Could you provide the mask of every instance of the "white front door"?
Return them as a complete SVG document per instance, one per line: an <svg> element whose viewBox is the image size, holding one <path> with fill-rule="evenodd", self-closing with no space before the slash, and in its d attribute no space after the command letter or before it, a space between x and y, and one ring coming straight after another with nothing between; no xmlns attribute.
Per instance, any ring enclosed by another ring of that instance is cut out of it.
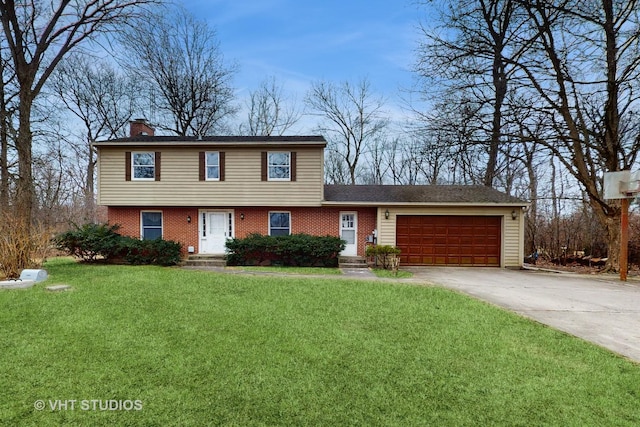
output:
<svg viewBox="0 0 640 427"><path fill-rule="evenodd" d="M340 255L353 256L357 255L357 214L354 212L341 212L340 215L341 220L340 233L341 238L347 242L345 248Z"/></svg>
<svg viewBox="0 0 640 427"><path fill-rule="evenodd" d="M225 253L225 248L226 240L232 237L232 219L233 217L231 212L219 212L203 211L200 216L200 248L199 252L205 254L221 254Z"/></svg>

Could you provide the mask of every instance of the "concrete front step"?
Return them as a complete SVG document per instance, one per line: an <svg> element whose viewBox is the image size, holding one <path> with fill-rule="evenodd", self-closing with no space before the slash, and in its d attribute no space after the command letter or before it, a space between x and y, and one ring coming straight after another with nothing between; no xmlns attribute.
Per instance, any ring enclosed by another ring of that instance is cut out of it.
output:
<svg viewBox="0 0 640 427"><path fill-rule="evenodd" d="M209 260L226 259L226 255L222 254L193 254L188 256L189 261L190 260Z"/></svg>
<svg viewBox="0 0 640 427"><path fill-rule="evenodd" d="M226 261L222 260L197 261L191 260L186 260L183 265L185 267L225 267L226 265Z"/></svg>
<svg viewBox="0 0 640 427"><path fill-rule="evenodd" d="M361 268L365 269L369 267L368 266L365 262L365 264L359 263L340 263L339 266L339 268L351 268L349 269L357 268Z"/></svg>
<svg viewBox="0 0 640 427"><path fill-rule="evenodd" d="M341 256L338 260L339 264L339 268L368 268L367 259L364 257L348 256L350 257Z"/></svg>
<svg viewBox="0 0 640 427"><path fill-rule="evenodd" d="M184 267L226 267L226 259L225 255L216 255L198 254L196 255L190 255L184 263Z"/></svg>

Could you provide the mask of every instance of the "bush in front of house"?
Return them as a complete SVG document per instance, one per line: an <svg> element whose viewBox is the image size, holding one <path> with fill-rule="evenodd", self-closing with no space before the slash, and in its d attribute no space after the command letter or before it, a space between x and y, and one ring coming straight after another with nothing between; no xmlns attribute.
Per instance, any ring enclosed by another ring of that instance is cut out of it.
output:
<svg viewBox="0 0 640 427"><path fill-rule="evenodd" d="M55 236L53 240L57 248L73 256L88 262L94 262L100 259L107 260L117 255L121 249L120 243L122 236L117 233L118 225L97 224L89 223L75 228L59 234Z"/></svg>
<svg viewBox="0 0 640 427"><path fill-rule="evenodd" d="M401 250L395 246L385 245L374 245L366 247L366 257L373 257L375 260L377 265L381 266L384 270L397 270L399 262L399 257Z"/></svg>
<svg viewBox="0 0 640 427"><path fill-rule="evenodd" d="M306 234L296 234L280 236L267 236L259 234L252 234L244 238L237 238L229 240L226 245L227 251L227 265L271 265L294 266L315 266L336 267L338 263L338 256L345 246L345 242L338 237L332 236L313 236Z"/></svg>
<svg viewBox="0 0 640 427"><path fill-rule="evenodd" d="M129 237L122 237L121 248L123 257L126 262L133 265L154 265L169 266L181 263L181 244L177 242L160 239L146 240L141 240Z"/></svg>
<svg viewBox="0 0 640 427"><path fill-rule="evenodd" d="M119 225L95 224L86 224L76 228L59 234L53 239L57 248L86 262L111 262L122 259L127 263L136 265L151 264L166 266L178 264L181 260L181 243L162 239L148 240L141 240L118 234Z"/></svg>

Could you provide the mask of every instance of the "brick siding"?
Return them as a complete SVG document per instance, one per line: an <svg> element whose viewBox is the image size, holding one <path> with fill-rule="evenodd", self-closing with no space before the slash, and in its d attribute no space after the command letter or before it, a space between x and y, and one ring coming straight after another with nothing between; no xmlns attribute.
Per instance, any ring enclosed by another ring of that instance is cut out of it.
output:
<svg viewBox="0 0 640 427"><path fill-rule="evenodd" d="M268 234L269 228L269 212L291 212L291 233L303 233L322 236L327 235L339 236L340 228L340 212L357 212L357 227L358 255L364 256L366 238L376 227L376 208L294 208L251 207L247 208L228 208L234 212L235 237L241 238L253 233ZM198 208L124 208L108 207L108 220L110 224L119 224L121 234L139 238L141 234L140 213L144 211L163 211L163 239L179 241L183 246L183 253L186 254L188 246L193 246L198 254ZM191 224L186 220L191 216ZM215 210L222 210L225 208L215 208Z"/></svg>
<svg viewBox="0 0 640 427"><path fill-rule="evenodd" d="M173 240L181 243L183 254L186 254L188 246L194 246L196 254L198 250L198 208L124 208L108 207L108 220L109 224L116 224L120 225L119 233L125 235L137 238L141 237L141 212L146 211L163 211L163 239L168 240ZM188 217L192 219L188 223Z"/></svg>

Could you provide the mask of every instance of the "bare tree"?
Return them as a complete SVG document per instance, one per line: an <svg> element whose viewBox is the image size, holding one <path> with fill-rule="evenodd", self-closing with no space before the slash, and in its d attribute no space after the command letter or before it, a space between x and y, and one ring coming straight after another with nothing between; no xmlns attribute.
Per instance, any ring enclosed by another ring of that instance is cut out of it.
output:
<svg viewBox="0 0 640 427"><path fill-rule="evenodd" d="M121 40L124 50L121 62L129 70L148 84L151 92L151 110L157 109L163 114L159 119L158 127L179 135L201 135L219 133L224 129L225 120L237 112L237 107L233 105L234 93L231 83L236 67L226 65L214 30L204 21L198 20L182 7L147 15L138 21L135 26L124 32Z"/></svg>
<svg viewBox="0 0 640 427"><path fill-rule="evenodd" d="M423 141L425 146L421 149L430 156L433 164L438 166L438 172L443 171L442 179L447 183L456 184L481 184L484 176L486 153L482 133L484 135L482 115L478 112L482 109L482 105L461 95L448 93L445 97L435 104L431 112L417 112L417 122L421 123L415 131ZM441 161L445 161L449 164L446 173Z"/></svg>
<svg viewBox="0 0 640 427"><path fill-rule="evenodd" d="M342 156L336 151L327 151L324 164L325 182L328 184L346 184L349 179L349 172Z"/></svg>
<svg viewBox="0 0 640 427"><path fill-rule="evenodd" d="M607 230L609 249L608 269L617 269L619 265L621 207L619 201L602 199L602 172L629 169L636 164L640 143L637 133L623 133L621 127L637 103L638 83L640 76L640 10L638 0L620 1L602 0L586 2L567 0L552 2L537 0L518 0L518 4L526 11L529 37L521 42L529 46L524 56L512 60L519 74L526 79L530 92L536 94L543 104L538 113L546 117L549 128L554 131L555 138L544 142L582 187L601 224Z"/></svg>
<svg viewBox="0 0 640 427"><path fill-rule="evenodd" d="M388 119L384 117L383 107L384 103L382 99L374 95L368 79L361 79L358 83L354 84L347 81L339 85L323 81L314 82L306 97L305 101L311 114L320 118L319 130L327 136L329 144L328 149L336 155L328 158L339 159L347 164L349 184L355 184L361 157L368 150L375 139L388 125Z"/></svg>
<svg viewBox="0 0 640 427"><path fill-rule="evenodd" d="M10 149L14 149L13 142L15 139L16 130L14 126L17 107L17 87L15 87L15 75L10 60L6 58L7 52L6 47L0 45L0 212L10 205L11 174L10 170L16 165L12 165L10 161Z"/></svg>
<svg viewBox="0 0 640 427"><path fill-rule="evenodd" d="M390 142L387 136L382 133L372 141L367 154L365 157L366 166L363 173L360 174L360 183L372 185L381 185L385 183L390 167L387 161L387 154L389 150Z"/></svg>
<svg viewBox="0 0 640 427"><path fill-rule="evenodd" d="M91 144L95 141L102 138L106 139L124 136L124 128L137 109L137 94L140 90L133 79L121 75L108 63L95 60L86 56L72 55L64 60L52 76L51 87L57 98L82 124L82 134L68 144L69 148L84 167L82 172L83 178L81 185L84 195L85 221L94 221L95 201L94 187L96 160L96 153Z"/></svg>
<svg viewBox="0 0 640 427"><path fill-rule="evenodd" d="M33 154L31 121L34 101L42 90L44 85L64 56L84 42L96 36L107 32L131 19L141 5L155 3L155 0L99 0L83 1L55 0L31 2L17 2L9 0L0 3L0 22L2 26L3 38L11 58L11 62L18 88L18 130L15 143L18 161L18 174L15 205L16 215L21 220L27 236L32 215L35 191L32 168ZM29 254L25 253L18 265L23 267L29 264Z"/></svg>
<svg viewBox="0 0 640 427"><path fill-rule="evenodd" d="M436 99L444 97L462 102L461 106L470 101L477 105L473 112L479 119L479 132L474 132L474 146L480 144L484 150L484 173L482 179L483 185L492 186L500 168L499 161L501 146L505 143L503 134L505 102L509 84L515 68L506 58L516 58L519 54L516 35L521 31L521 17L514 1L510 0L458 0L447 4L440 11L439 26L435 28L423 26L424 41L419 46L416 70L423 80L426 92ZM434 91L434 83L442 89Z"/></svg>
<svg viewBox="0 0 640 427"><path fill-rule="evenodd" d="M250 93L248 105L247 127L241 126L240 130L241 134L247 134L253 136L259 136L282 135L292 128L300 119L301 115L297 109L294 101L285 96L283 86L278 84L275 77L270 77L261 82L258 88Z"/></svg>

